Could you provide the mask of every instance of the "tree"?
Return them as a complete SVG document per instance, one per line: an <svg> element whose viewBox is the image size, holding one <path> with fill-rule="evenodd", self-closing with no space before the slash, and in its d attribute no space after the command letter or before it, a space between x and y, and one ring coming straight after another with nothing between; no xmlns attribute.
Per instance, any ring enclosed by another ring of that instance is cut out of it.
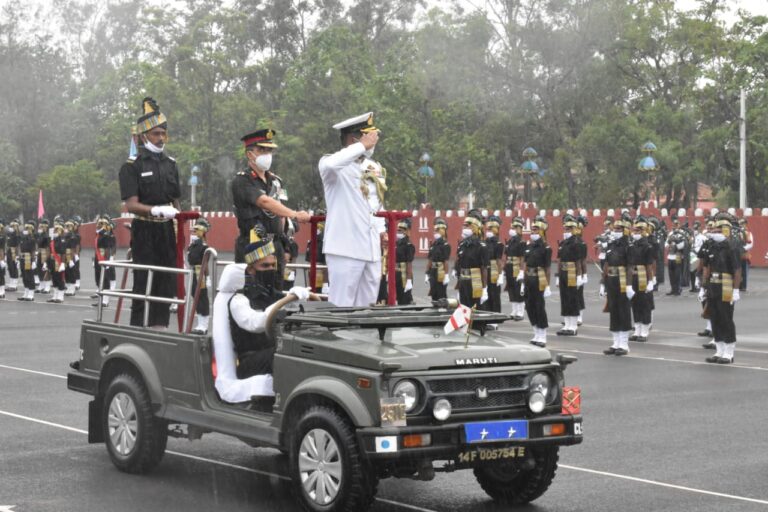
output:
<svg viewBox="0 0 768 512"><path fill-rule="evenodd" d="M39 176L28 193L37 200L38 190L42 190L46 201L46 210L48 215L53 217L56 213L68 218L78 214L86 220L95 218L98 214L103 213L113 214L119 210L119 193L117 181L106 181L104 174L92 161L82 160L70 165L60 165L55 167L50 171Z"/></svg>

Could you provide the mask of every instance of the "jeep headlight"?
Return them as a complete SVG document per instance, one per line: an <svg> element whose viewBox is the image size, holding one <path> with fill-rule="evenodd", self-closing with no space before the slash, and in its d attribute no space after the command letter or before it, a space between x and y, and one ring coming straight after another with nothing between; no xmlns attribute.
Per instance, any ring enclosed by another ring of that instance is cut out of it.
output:
<svg viewBox="0 0 768 512"><path fill-rule="evenodd" d="M395 385L392 394L395 397L401 397L404 399L406 412L412 412L418 403L418 386L414 381L408 380L402 380Z"/></svg>
<svg viewBox="0 0 768 512"><path fill-rule="evenodd" d="M530 410L535 413L539 413L543 410L547 403L551 403L555 397L556 391L553 386L553 381L547 373L541 372L533 375L530 379L529 384L528 405Z"/></svg>

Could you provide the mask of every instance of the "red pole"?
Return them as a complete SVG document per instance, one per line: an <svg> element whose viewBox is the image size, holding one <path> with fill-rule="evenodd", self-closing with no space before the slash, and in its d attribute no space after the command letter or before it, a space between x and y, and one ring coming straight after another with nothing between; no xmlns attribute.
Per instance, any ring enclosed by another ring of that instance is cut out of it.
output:
<svg viewBox="0 0 768 512"><path fill-rule="evenodd" d="M326 216L322 215L315 215L310 217L310 227L311 231L310 236L310 246L309 250L310 254L309 285L310 290L315 291L315 287L317 268L316 270L317 260L317 224L320 222L325 221Z"/></svg>
<svg viewBox="0 0 768 512"><path fill-rule="evenodd" d="M180 269L184 267L184 251L186 244L186 239L187 221L199 218L201 212L193 211L178 212L175 217L177 221L176 266ZM177 274L177 298L185 298L184 274ZM177 311L179 333L182 331L185 308L185 304L180 304Z"/></svg>
<svg viewBox="0 0 768 512"><path fill-rule="evenodd" d="M388 296L387 305L396 305L396 286L394 278L395 274L396 260L395 256L396 252L396 237L398 221L402 219L412 217L412 214L408 212L386 211L376 212L376 216L386 218L388 225L387 235L388 239L387 279L388 281Z"/></svg>

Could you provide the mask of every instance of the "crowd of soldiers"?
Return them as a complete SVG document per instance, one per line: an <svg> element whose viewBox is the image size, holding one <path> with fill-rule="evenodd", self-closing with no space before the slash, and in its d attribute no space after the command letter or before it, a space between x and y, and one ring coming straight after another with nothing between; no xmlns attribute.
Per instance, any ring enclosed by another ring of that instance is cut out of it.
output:
<svg viewBox="0 0 768 512"><path fill-rule="evenodd" d="M35 300L35 294L52 295L45 302L63 304L65 297L75 296L80 287L80 258L82 242L79 230L83 219L77 215L67 220L58 214L54 219L52 226L47 218L21 222L14 218L6 227L4 219L0 219L0 298L5 298L7 292L18 292L17 300L31 302ZM94 264L96 283L100 281L101 267L97 262L114 258L116 246L113 230L114 224L109 215L100 215L97 219ZM115 284L114 269L107 269L104 284L114 289ZM103 304L108 304L108 297L103 297Z"/></svg>

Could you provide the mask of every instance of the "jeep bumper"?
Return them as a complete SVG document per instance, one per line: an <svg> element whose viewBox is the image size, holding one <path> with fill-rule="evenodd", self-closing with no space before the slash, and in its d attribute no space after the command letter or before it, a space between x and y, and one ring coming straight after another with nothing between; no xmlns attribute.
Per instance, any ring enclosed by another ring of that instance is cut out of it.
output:
<svg viewBox="0 0 768 512"><path fill-rule="evenodd" d="M68 372L67 377L67 389L94 396L98 393L99 385L99 374L90 374L77 370Z"/></svg>
<svg viewBox="0 0 768 512"><path fill-rule="evenodd" d="M455 423L444 425L430 425L407 427L375 427L357 429L358 443L365 457L372 460L389 460L423 458L434 460L455 460L468 451L480 448L526 447L572 445L582 443L582 415L549 415L528 419L528 435L526 439L503 440L471 443L466 442L464 423ZM427 445L409 447L406 437L428 434L431 442ZM547 433L554 425L563 425L557 428L563 430L562 434L554 435ZM382 447L382 441L386 437L386 445Z"/></svg>

